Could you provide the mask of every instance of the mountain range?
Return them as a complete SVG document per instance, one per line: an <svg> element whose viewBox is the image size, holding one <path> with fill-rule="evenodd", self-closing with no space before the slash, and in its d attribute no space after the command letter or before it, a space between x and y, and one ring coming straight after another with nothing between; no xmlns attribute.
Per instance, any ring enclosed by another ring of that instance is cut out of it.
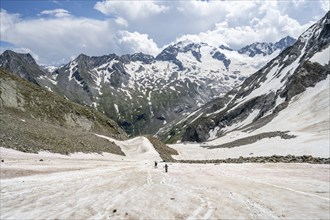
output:
<svg viewBox="0 0 330 220"><path fill-rule="evenodd" d="M157 133L165 142L174 143L184 141L208 143L209 148L240 146L271 138L290 139L296 139L299 147L307 144L309 148L317 148L321 146L327 146L329 142L329 107L330 43L330 11L323 18L303 33L293 45L287 48L263 67L244 81L241 86L230 91L224 96L213 100L192 113L180 121L174 122ZM322 148L327 151L330 149Z"/></svg>
<svg viewBox="0 0 330 220"><path fill-rule="evenodd" d="M30 54L20 54L9 50L0 55L0 67L31 82L60 95L67 99L83 105L92 107L105 114L114 120L130 135L149 134L154 134L165 125L186 116L208 102L225 94L232 89L241 85L245 79L255 72L272 59L278 55L281 51L294 43L295 39L288 36L275 43L254 43L236 51L225 45L216 46L201 42L195 42L188 40L172 44L163 49L156 57L141 53L131 54L119 56L115 54L100 56L89 56L82 54L68 63L56 68L39 66Z"/></svg>

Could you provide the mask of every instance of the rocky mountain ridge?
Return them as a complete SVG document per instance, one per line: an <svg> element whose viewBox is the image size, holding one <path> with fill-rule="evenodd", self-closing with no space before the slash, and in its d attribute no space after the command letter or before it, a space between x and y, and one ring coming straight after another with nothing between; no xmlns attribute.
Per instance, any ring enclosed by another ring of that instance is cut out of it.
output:
<svg viewBox="0 0 330 220"><path fill-rule="evenodd" d="M258 71L246 79L240 87L227 93L224 97L213 100L188 116L187 118L163 128L158 134L164 141L174 143L178 141L193 141L200 142L211 141L220 137L227 136L234 133L241 134L245 137L258 134L265 134L262 132L287 132L290 127L285 125L285 123L281 124L281 120L289 120L288 113L294 122L296 115L304 114L307 120L299 122L292 126L292 131L299 131L298 125L300 125L300 129L310 130L314 127L329 129L329 118L322 117L320 111L326 111L329 107L329 103L325 102L314 104L313 108L302 111L304 105L301 100L310 100L308 104L316 102L321 97L328 96L329 87L330 61L330 11L321 20L304 32L292 46L287 48L275 58ZM279 115L283 115L285 111L286 118L281 119ZM314 121L307 115L315 115ZM316 129L309 131L314 134ZM304 92L308 89L309 93Z"/></svg>
<svg viewBox="0 0 330 220"><path fill-rule="evenodd" d="M198 43L187 40L166 47L160 54L155 57L141 53L120 56L112 54L96 57L82 54L67 64L50 72L44 70L48 68L41 68L37 71L32 70L37 67L33 62L25 70L26 74L25 79L32 81L73 101L84 105L93 107L104 113L115 121L130 134L136 135L148 133L153 134L166 124L178 118L184 117L200 106L211 100L224 94L231 89L240 85L243 81L247 77L276 55L280 50L276 51L269 55L260 54L259 59L242 54L223 45L217 47L203 43ZM13 61L6 55L14 52L5 52L0 57L0 65L14 73L22 76L21 66L26 66L25 61L21 59L22 65L16 64L7 65ZM285 42L290 43L290 41L281 40Z"/></svg>
<svg viewBox="0 0 330 220"><path fill-rule="evenodd" d="M258 55L266 56L271 54L275 52L276 50L280 50L281 51L288 47L289 44L290 46L295 43L296 39L293 38L289 36L286 36L286 37L275 43L271 43L261 42L263 43L258 42L251 44L240 49L237 51L241 54L245 54L251 57L254 57Z"/></svg>
<svg viewBox="0 0 330 220"><path fill-rule="evenodd" d="M97 152L99 153L106 152L123 155L121 149L116 145L96 136L94 133L106 135L120 140L127 139L127 135L115 122L108 118L103 114L90 107L86 107L72 102L56 94L49 92L30 82L23 80L20 77L14 76L0 67L0 120L1 124L0 129L0 143L1 147L11 148L25 152L38 152L41 150L57 153L68 154L76 152Z"/></svg>

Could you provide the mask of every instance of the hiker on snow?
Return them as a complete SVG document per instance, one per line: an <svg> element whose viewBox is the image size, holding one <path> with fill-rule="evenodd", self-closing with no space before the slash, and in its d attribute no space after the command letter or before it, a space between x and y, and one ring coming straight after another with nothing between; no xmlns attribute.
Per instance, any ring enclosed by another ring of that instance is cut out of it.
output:
<svg viewBox="0 0 330 220"><path fill-rule="evenodd" d="M168 170L168 166L169 165L165 164L165 171L167 174Z"/></svg>
<svg viewBox="0 0 330 220"><path fill-rule="evenodd" d="M155 164L155 168L157 168L157 161L155 161L154 164Z"/></svg>

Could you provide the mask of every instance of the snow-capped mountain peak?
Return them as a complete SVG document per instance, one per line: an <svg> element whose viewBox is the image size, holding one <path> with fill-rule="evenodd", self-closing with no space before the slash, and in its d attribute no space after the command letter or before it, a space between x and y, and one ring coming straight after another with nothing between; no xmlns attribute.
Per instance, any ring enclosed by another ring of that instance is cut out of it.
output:
<svg viewBox="0 0 330 220"><path fill-rule="evenodd" d="M196 141L201 142L213 139L234 132L240 132L247 136L251 133L257 135L266 136L273 132L272 135L278 135L282 137L289 127L285 123L279 124L283 119L277 116L282 112L295 111L300 115L302 111L296 107L289 107L303 105L304 104L291 104L298 100L309 100L311 103L313 99L317 100L324 96L329 89L329 83L328 83L330 72L330 60L329 56L330 52L330 11L321 20L312 26L302 34L294 44L283 51L279 55L258 71L246 79L239 88L228 93L221 99L215 100L202 107L191 115L186 119L178 123L171 130L180 131L182 140L187 141ZM307 124L297 121L292 126L293 131L297 132L304 128L309 131L312 125L312 121L306 119ZM177 140L177 136L165 134L165 140ZM326 122L320 120L320 126L327 125L329 125L329 117ZM318 109L329 109L329 102L320 108L315 106ZM318 113L310 109L310 114L317 115ZM315 89L315 85L322 85L319 90ZM275 127L273 121L277 123ZM312 97L308 94L314 94ZM326 130L330 130L328 126Z"/></svg>
<svg viewBox="0 0 330 220"><path fill-rule="evenodd" d="M231 89L240 85L244 79L253 73L268 61L278 54L275 53L255 59L231 49L225 44L220 42L216 46L208 43L198 42L191 40L183 40L168 46L159 54L155 57L141 53L122 55L111 54L102 56L90 56L81 54L69 63L41 77L35 78L38 83L51 91L56 91L67 98L85 105L94 107L114 119L130 134L153 133L166 124L177 118L187 114L207 102L224 94Z"/></svg>
<svg viewBox="0 0 330 220"><path fill-rule="evenodd" d="M276 51L281 51L289 46L291 46L296 40L293 38L289 36L287 36L275 43L258 42L254 43L253 43L238 50L239 53L241 54L245 54L251 57L253 57L259 55L266 56L271 54L275 52Z"/></svg>

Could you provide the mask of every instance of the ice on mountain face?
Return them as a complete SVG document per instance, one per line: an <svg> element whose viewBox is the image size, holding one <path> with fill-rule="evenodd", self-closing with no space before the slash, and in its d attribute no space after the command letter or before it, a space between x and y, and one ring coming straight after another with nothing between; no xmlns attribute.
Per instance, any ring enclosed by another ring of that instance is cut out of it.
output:
<svg viewBox="0 0 330 220"><path fill-rule="evenodd" d="M57 85L56 76L54 76L52 77L47 79L54 85Z"/></svg>
<svg viewBox="0 0 330 220"><path fill-rule="evenodd" d="M193 119L190 123L191 124L203 115L203 113L200 113L198 116Z"/></svg>
<svg viewBox="0 0 330 220"><path fill-rule="evenodd" d="M71 61L73 62L70 62L68 69L69 67L69 72L68 81L71 81L73 77L74 72L78 69L77 62L75 61Z"/></svg>
<svg viewBox="0 0 330 220"><path fill-rule="evenodd" d="M210 130L209 132L209 136L210 136L208 140L209 141L217 138L217 133L220 129L218 126L216 127L215 128Z"/></svg>
<svg viewBox="0 0 330 220"><path fill-rule="evenodd" d="M95 108L97 108L98 104L99 103L93 102L92 102L91 106Z"/></svg>
<svg viewBox="0 0 330 220"><path fill-rule="evenodd" d="M171 86L169 88L174 91L176 91L175 87Z"/></svg>
<svg viewBox="0 0 330 220"><path fill-rule="evenodd" d="M103 95L103 93L101 91L103 82L104 83L110 83L110 82L109 78L114 71L110 72L109 73L109 68L110 68L115 64L119 62L118 60L113 59L108 62L104 63L103 64L92 69L90 72L91 75L94 80L95 84L95 87L98 91L99 95Z"/></svg>
<svg viewBox="0 0 330 220"><path fill-rule="evenodd" d="M48 75L42 75L37 78L39 79L51 82L53 85L57 85L56 76L57 75L46 76Z"/></svg>
<svg viewBox="0 0 330 220"><path fill-rule="evenodd" d="M114 107L118 116L120 117L120 114L119 109L117 104L114 104Z"/></svg>
<svg viewBox="0 0 330 220"><path fill-rule="evenodd" d="M48 73L52 73L53 72L57 69L59 68L56 66L43 66L43 67Z"/></svg>
<svg viewBox="0 0 330 220"><path fill-rule="evenodd" d="M53 92L51 88L47 86L44 87L48 90L48 91Z"/></svg>
<svg viewBox="0 0 330 220"><path fill-rule="evenodd" d="M326 64L330 65L330 46L329 46L325 49L324 49L321 51L315 54L314 55L310 60L312 62L316 62L322 65L328 65Z"/></svg>

